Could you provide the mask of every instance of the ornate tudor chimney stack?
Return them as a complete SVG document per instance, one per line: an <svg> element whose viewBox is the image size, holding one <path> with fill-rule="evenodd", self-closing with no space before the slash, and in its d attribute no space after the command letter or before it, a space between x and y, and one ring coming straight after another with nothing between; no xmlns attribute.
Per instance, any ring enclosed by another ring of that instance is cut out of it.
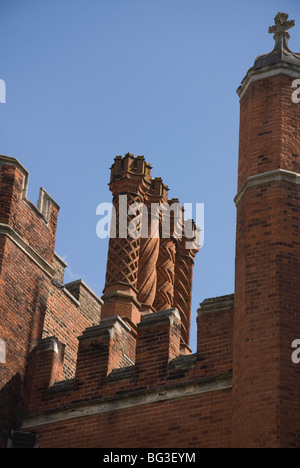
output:
<svg viewBox="0 0 300 468"><path fill-rule="evenodd" d="M159 209L160 205L167 203L168 197L168 188L163 182L161 178L156 178L151 180L151 187L145 197L145 205L148 211L146 215L148 216L148 237L141 238L140 256L138 282L138 299L141 304L141 314L150 313L155 311L153 306L157 289L157 263L159 256L160 246L161 242L160 235L161 211ZM155 215L153 220L153 214Z"/></svg>
<svg viewBox="0 0 300 468"><path fill-rule="evenodd" d="M181 318L181 354L190 354L189 335L191 314L192 276L195 256L199 249L195 237L196 228L195 223L190 223L193 228L190 239L184 228L184 211L177 199L168 200L168 188L160 178L151 179L151 167L142 156L134 157L130 152L123 157L117 156L111 170L110 190L112 191L115 214L112 225L117 227L110 238L105 288L103 298L102 319L119 316L137 326L144 315L171 309L177 308ZM130 236L129 226L137 226L137 237Z"/></svg>
<svg viewBox="0 0 300 468"><path fill-rule="evenodd" d="M181 337L182 335L181 348L182 354L189 353L190 351L188 346L190 339L191 311L192 303L192 295L193 273L195 256L199 251L199 247L197 235L197 229L198 229L193 220L185 220L185 235L178 242L175 260L175 271L174 294L174 307L176 307L180 314L182 323ZM191 232L188 232L188 226L189 228Z"/></svg>
<svg viewBox="0 0 300 468"><path fill-rule="evenodd" d="M274 34L275 46L273 52L258 57L238 89L240 100L240 134L238 192L235 200L237 207L236 272L234 313L233 432L233 447L288 447L299 446L300 420L299 394L300 382L300 368L291 362L292 341L300 337L300 185L300 105L292 102L293 81L300 76L300 54L293 53L288 46L289 30L296 22L288 20L288 14L278 13L275 19L275 26L270 27L269 32Z"/></svg>
<svg viewBox="0 0 300 468"><path fill-rule="evenodd" d="M144 203L145 194L151 188L151 167L145 160L143 156L135 158L131 153L127 153L124 158L121 156L117 156L111 170L110 189L113 195L113 203L116 215L116 231L110 239L108 257L105 288L103 297L104 303L102 310L102 318L105 318L118 315L122 317L127 317L135 324L140 323L140 314L139 309L141 305L137 300L138 291L137 286L139 265L141 237L133 238L129 235L128 228L133 219L129 212L129 208L131 205ZM137 210L136 216L137 226L139 226L141 216Z"/></svg>

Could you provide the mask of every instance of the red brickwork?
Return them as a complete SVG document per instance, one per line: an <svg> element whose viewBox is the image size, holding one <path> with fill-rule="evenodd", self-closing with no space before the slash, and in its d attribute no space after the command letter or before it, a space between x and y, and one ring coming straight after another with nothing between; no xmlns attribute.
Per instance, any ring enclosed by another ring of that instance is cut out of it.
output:
<svg viewBox="0 0 300 468"><path fill-rule="evenodd" d="M141 224L147 222L147 237L142 237L141 240L139 262L138 285L138 299L141 304L141 312L145 313L155 311L153 306L157 290L157 264L159 256L160 246L160 233L161 211L159 208L161 204L167 202L167 197L168 188L163 184L162 179L156 178L151 181L151 187L146 194L144 202L147 210L146 217L146 222L144 213Z"/></svg>
<svg viewBox="0 0 300 468"><path fill-rule="evenodd" d="M205 300L201 305L198 311L197 326L198 337L197 346L198 354L201 358L198 362L199 368L208 376L220 375L232 372L233 364L232 360L233 332L234 295L229 295Z"/></svg>
<svg viewBox="0 0 300 468"><path fill-rule="evenodd" d="M36 379L29 409L33 416L23 424L26 429L39 433L39 442L42 447L175 447L230 447L231 407L231 373L220 374L218 369L210 374L198 364L204 362L204 357L200 354L188 356L180 356L181 324L178 310L170 310L143 316L135 338L128 326L119 318L104 319L100 326L87 329L80 338L76 376L74 380L57 383L50 387L53 375L62 364L57 350L50 349L46 363L46 354L37 349L34 364ZM124 351L124 343L129 351L132 346L136 337L136 364L131 366L128 361L124 367L120 367L120 358ZM223 356L223 369L230 369L232 357ZM49 339L43 341L40 346L41 350L49 347ZM47 410L47 423L43 422L43 413ZM129 439L128 434L137 435L134 439ZM222 353L222 343L218 351ZM112 430L107 431L109 423ZM81 414L80 420L76 414Z"/></svg>
<svg viewBox="0 0 300 468"><path fill-rule="evenodd" d="M234 339L234 380L233 445L238 446L299 446L300 430L300 418L298 390L300 383L300 369L291 362L291 344L300 334L299 302L300 298L300 233L300 186L296 184L296 175L289 180L261 179L256 186L249 186L239 201L237 209L236 272ZM299 172L300 116L300 106L292 102L292 77L280 75L252 83L241 101L240 155L239 164L239 183L240 189L248 177L279 169Z"/></svg>
<svg viewBox="0 0 300 468"><path fill-rule="evenodd" d="M139 203L164 202L162 212L175 201L167 198L167 188L160 179L152 179L150 166L143 157L130 155L116 157L111 170L110 187L116 212L117 235L110 240L103 303L82 280L63 285L65 263L54 251L58 206L42 189L37 208L27 198L28 173L14 158L0 157L0 337L7 344L7 363L0 363L0 446L4 448L11 429L37 432L40 447L158 448L219 447L300 447L300 367L291 361L292 341L300 338L300 237L299 233L300 219L300 105L292 102L292 83L298 70L300 77L300 58L287 48L288 31L293 23L281 12L276 18L274 51L257 59L238 91L241 98L241 113L237 213L235 294L204 300L198 312L197 351L190 355L189 342L193 264L199 246L187 246L187 236L178 237L178 224L171 213L171 236L164 237L163 215L159 215L159 237L154 239L122 237L117 228L134 220L139 230L143 225L141 213L123 215L119 202L122 195L128 195L127 208L133 201Z"/></svg>
<svg viewBox="0 0 300 468"><path fill-rule="evenodd" d="M59 378L69 378L74 376L77 356L78 335L87 327L100 322L101 300L82 283L75 298L67 289L52 283L52 277L60 284L63 278L65 264L54 252L58 206L42 189L37 209L27 198L28 173L19 162L12 158L0 156L0 306L1 312L0 335L6 346L6 362L0 364L0 447L4 446L10 430L18 428L21 423L22 412L31 386L30 378L32 374L28 366L30 354L37 345L41 338L54 335L65 345L64 373ZM26 371L27 375L25 389L24 384Z"/></svg>
<svg viewBox="0 0 300 468"><path fill-rule="evenodd" d="M222 392L215 392L193 397L187 397L166 402L159 403L121 410L117 412L108 412L100 416L84 417L77 421L72 420L60 422L56 424L37 428L40 446L47 448L126 448L130 447L141 448L193 448L198 447L207 448L230 447L231 441L231 393L229 389Z"/></svg>
<svg viewBox="0 0 300 468"><path fill-rule="evenodd" d="M240 120L240 140L238 181L239 189L248 177L270 171L279 168L300 173L300 155L299 150L300 144L299 111L299 105L292 103L292 84L295 78L281 74L252 83L241 101Z"/></svg>
<svg viewBox="0 0 300 468"><path fill-rule="evenodd" d="M196 255L199 250L199 246L195 234L190 238L188 237L189 233L184 233L181 239L178 239L176 252L175 263L174 299L173 304L178 310L180 314L182 323L181 330L182 340L181 340L184 345L188 345L190 340L190 334L192 299L193 272L194 266L194 260ZM192 221L190 225L195 233L197 229L194 223Z"/></svg>

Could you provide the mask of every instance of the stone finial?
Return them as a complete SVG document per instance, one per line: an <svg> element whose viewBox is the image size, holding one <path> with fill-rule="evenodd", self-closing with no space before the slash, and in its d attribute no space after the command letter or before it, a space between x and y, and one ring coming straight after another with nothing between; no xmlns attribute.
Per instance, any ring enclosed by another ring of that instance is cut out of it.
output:
<svg viewBox="0 0 300 468"><path fill-rule="evenodd" d="M274 33L274 37L275 39L280 35L284 35L290 37L288 30L295 26L295 20L288 20L289 15L285 13L279 12L274 19L275 23L275 25L269 27L269 33Z"/></svg>
<svg viewBox="0 0 300 468"><path fill-rule="evenodd" d="M269 33L274 34L275 45L274 49L273 54L278 52L282 54L288 53L292 53L289 48L288 41L290 37L288 30L295 26L295 20L288 20L289 14L279 12L276 16L274 20L276 25L269 27Z"/></svg>
<svg viewBox="0 0 300 468"><path fill-rule="evenodd" d="M275 46L273 51L270 55L275 56L273 55L279 54L281 59L285 60L291 55L296 55L289 49L289 40L290 36L288 31L295 26L295 20L288 20L289 15L286 13L282 13L278 12L274 19L275 25L269 27L269 33L274 34Z"/></svg>
<svg viewBox="0 0 300 468"><path fill-rule="evenodd" d="M273 50L269 53L258 56L255 61L253 67L251 67L237 90L238 95L242 98L250 83L255 80L260 79L259 76L265 79L266 75L261 73L263 71L266 73L270 72L274 77L274 73L278 74L284 72L284 74L291 73L291 76L298 76L300 64L300 54L290 50L288 42L290 38L289 30L296 25L294 20L288 20L289 15L285 13L279 12L274 19L275 25L269 27L269 33L274 34L275 45Z"/></svg>

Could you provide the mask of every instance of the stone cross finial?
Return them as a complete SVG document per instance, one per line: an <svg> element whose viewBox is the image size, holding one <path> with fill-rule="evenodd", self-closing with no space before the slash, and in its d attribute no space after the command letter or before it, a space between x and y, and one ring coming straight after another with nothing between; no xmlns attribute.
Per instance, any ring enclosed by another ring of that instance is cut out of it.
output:
<svg viewBox="0 0 300 468"><path fill-rule="evenodd" d="M289 38L290 36L288 32L288 30L295 26L295 20L288 20L289 15L285 13L279 12L276 16L274 20L276 25L269 27L269 33L274 33L274 38L281 35L285 35Z"/></svg>

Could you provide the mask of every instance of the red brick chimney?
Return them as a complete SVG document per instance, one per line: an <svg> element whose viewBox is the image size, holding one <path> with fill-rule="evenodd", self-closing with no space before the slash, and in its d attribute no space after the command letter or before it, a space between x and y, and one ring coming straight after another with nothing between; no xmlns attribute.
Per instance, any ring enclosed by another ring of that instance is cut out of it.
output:
<svg viewBox="0 0 300 468"><path fill-rule="evenodd" d="M180 206L178 199L171 199L162 206L162 216L164 221L161 230L161 234L160 249L157 264L157 289L154 304L155 309L159 311L169 309L173 307L174 299L175 268L176 250L177 242L175 230L177 226L174 223L174 219L178 214L176 212Z"/></svg>
<svg viewBox="0 0 300 468"><path fill-rule="evenodd" d="M192 302L192 291L193 279L194 259L199 250L198 240L196 236L197 229L193 220L185 221L185 226L189 225L192 231L190 233L186 228L184 235L178 242L175 260L175 271L174 294L174 306L180 313L182 323L181 326L181 350L183 354L191 352L188 346L190 339L191 312Z"/></svg>
<svg viewBox="0 0 300 468"><path fill-rule="evenodd" d="M139 266L138 281L138 299L141 304L140 312L144 314L150 313L155 311L153 304L155 299L157 286L157 269L156 269L160 248L160 231L161 213L160 206L168 201L168 187L163 182L161 178L156 178L151 181L151 188L147 193L145 199L145 205L147 209L147 226L148 236L141 239Z"/></svg>
<svg viewBox="0 0 300 468"><path fill-rule="evenodd" d="M140 322L140 314L139 309L141 304L137 300L138 291L137 286L141 236L135 238L131 237L128 229L131 222L136 220L138 228L140 221L141 213L137 211L135 216L131 216L129 212L129 207L138 204L144 203L145 194L149 189L151 185L151 167L145 160L143 156L135 158L131 153L127 153L124 158L121 156L117 156L111 170L111 174L110 189L113 195L113 203L115 208L116 218L116 230L115 235L110 237L105 287L103 299L104 303L102 310L102 318L112 317L118 315L122 317L126 317L136 324Z"/></svg>
<svg viewBox="0 0 300 468"><path fill-rule="evenodd" d="M130 152L123 157L117 156L111 170L110 190L113 194L113 203L115 211L112 227L117 226L110 239L104 295L101 315L102 319L119 316L137 326L142 316L155 312L177 308L183 324L181 342L182 354L189 353L189 337L191 310L192 278L194 258L199 248L194 238L188 238L184 233L184 210L177 199L168 200L168 188L160 178L151 179L151 167L142 156L135 157ZM131 238L128 228L132 224L137 227L137 238ZM131 212L130 207L135 205L137 209ZM194 236L196 225L192 223Z"/></svg>

